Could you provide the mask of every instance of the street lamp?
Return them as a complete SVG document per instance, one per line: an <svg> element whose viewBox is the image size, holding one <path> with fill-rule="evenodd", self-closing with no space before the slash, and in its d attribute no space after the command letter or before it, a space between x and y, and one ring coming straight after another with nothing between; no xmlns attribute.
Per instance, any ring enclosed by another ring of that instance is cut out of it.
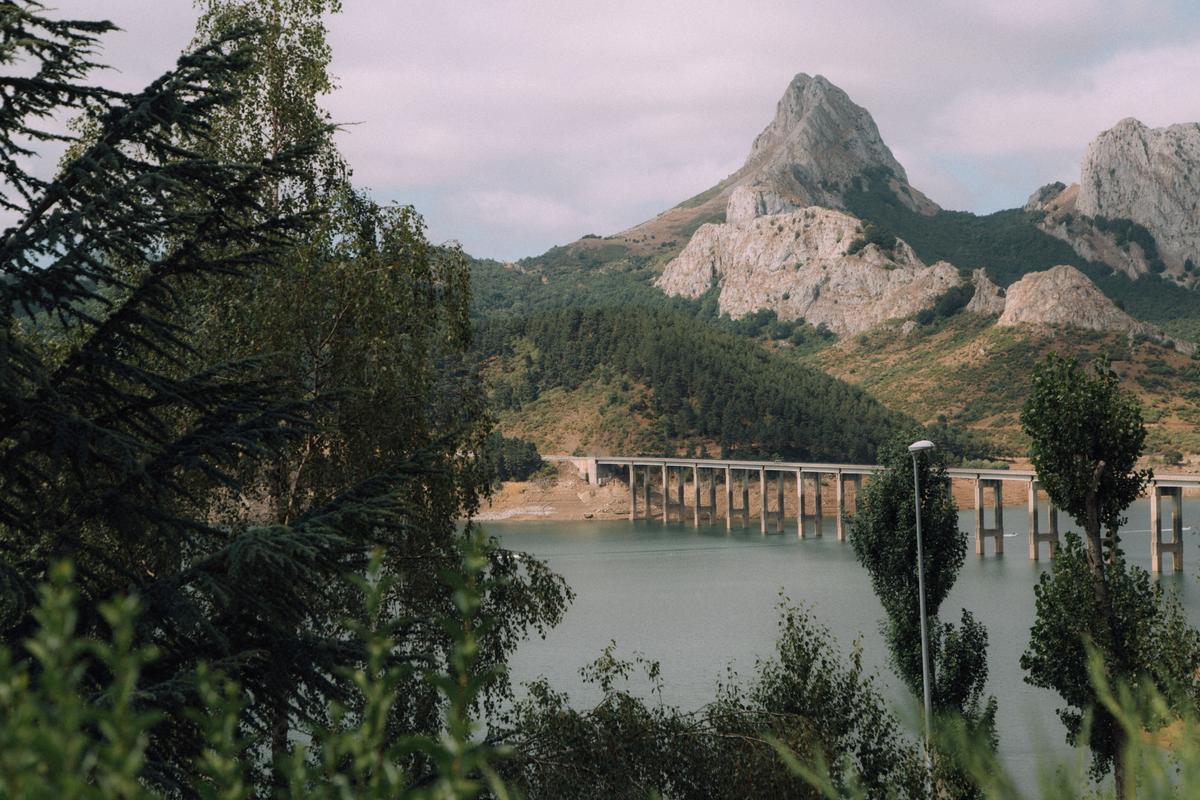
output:
<svg viewBox="0 0 1200 800"><path fill-rule="evenodd" d="M917 556L922 661L923 694L925 723L925 746L927 766L930 760L931 719L931 699L929 653L924 580L923 551L920 509L920 490L917 457L918 453L932 449L935 445L929 440L920 440L907 447L913 459L913 466L916 518Z"/></svg>

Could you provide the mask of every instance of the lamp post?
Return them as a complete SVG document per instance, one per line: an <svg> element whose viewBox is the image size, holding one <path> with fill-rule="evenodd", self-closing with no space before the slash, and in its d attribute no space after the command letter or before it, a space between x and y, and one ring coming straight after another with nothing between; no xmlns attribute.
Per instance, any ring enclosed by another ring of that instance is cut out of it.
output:
<svg viewBox="0 0 1200 800"><path fill-rule="evenodd" d="M913 461L913 466L916 518L917 558L921 643L925 736L925 747L927 767L930 763L931 715L931 698L929 652L924 577L923 550L921 524L919 476L917 458L919 453L932 449L934 445L931 441L922 440L913 443L908 448Z"/></svg>

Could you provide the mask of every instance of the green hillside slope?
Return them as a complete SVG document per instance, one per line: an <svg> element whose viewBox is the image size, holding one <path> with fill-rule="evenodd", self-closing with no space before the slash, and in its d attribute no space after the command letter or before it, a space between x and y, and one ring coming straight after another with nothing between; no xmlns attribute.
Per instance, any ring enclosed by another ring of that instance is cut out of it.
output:
<svg viewBox="0 0 1200 800"><path fill-rule="evenodd" d="M580 430L599 414L618 412L625 423L645 429L642 444L656 444L655 451L676 452L685 445L710 446L722 453L812 460L871 461L879 444L913 420L887 408L865 392L736 333L707 324L690 315L665 309L607 309L563 311L482 325L477 336L480 361L486 363L493 399L512 425L532 427L512 412L527 407L544 416L547 396L564 403L591 403L595 408L564 405L558 415L576 414ZM960 454L980 456L985 449L946 428L937 432L939 439Z"/></svg>

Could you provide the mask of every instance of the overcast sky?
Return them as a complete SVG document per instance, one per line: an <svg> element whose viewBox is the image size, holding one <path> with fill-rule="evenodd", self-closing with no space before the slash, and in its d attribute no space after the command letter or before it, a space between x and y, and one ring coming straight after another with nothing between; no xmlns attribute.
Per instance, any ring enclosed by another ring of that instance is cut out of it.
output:
<svg viewBox="0 0 1200 800"><path fill-rule="evenodd" d="M632 0L344 0L345 12L329 21L339 90L325 102L336 122L351 123L339 139L360 183L381 199L414 203L426 216L434 240L459 240L474 255L507 258L533 255L586 234L622 230L714 184L739 166L794 73L823 74L869 110L912 183L944 207L984 212L1021 204L1034 189L1050 180L1077 181L1079 157L1091 137L1129 115L1154 126L1200 120L1200 4L1194 0L826 0L743 0L723 2ZM108 37L104 60L119 70L105 79L131 89L160 73L189 40L196 13L190 0L48 0L62 15L110 18L125 30Z"/></svg>

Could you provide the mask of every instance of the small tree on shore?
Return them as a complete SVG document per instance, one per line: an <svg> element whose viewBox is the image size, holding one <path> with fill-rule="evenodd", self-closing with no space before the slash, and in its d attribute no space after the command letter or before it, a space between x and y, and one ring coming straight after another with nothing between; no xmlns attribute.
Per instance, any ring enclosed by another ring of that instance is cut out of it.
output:
<svg viewBox="0 0 1200 800"><path fill-rule="evenodd" d="M1128 790L1123 760L1126 732L1105 707L1089 679L1087 645L1093 647L1103 661L1106 679L1115 684L1149 678L1164 690L1186 688L1185 696L1194 695L1197 642L1176 604L1167 601L1145 572L1124 562L1118 531L1127 507L1140 496L1153 474L1137 467L1146 433L1137 399L1121 390L1116 374L1103 359L1085 370L1076 360L1052 354L1035 369L1032 392L1021 414L1022 425L1031 442L1031 460L1052 503L1070 514L1085 530L1082 539L1069 533L1049 572L1042 575L1036 588L1037 610L1029 646L1020 661L1030 684L1056 690L1069 706L1059 711L1072 744L1085 735L1093 753L1093 772L1098 778L1112 768L1118 797Z"/></svg>
<svg viewBox="0 0 1200 800"><path fill-rule="evenodd" d="M983 696L987 677L987 630L964 608L959 626L939 621L938 611L954 584L966 554L966 534L959 529L957 511L940 451L922 452L917 459L925 564L926 607L931 656L931 691L934 716L939 723L961 722L971 736L981 739L987 747L995 748L995 698ZM915 515L912 460L905 447L917 434L896 438L880 449L880 463L886 468L872 479L865 489L863 502L851 525L850 540L857 558L869 572L874 589L888 617L882 626L895 669L908 688L919 697L923 693ZM978 791L945 753L935 763L935 778L944 793L956 797L975 797Z"/></svg>

